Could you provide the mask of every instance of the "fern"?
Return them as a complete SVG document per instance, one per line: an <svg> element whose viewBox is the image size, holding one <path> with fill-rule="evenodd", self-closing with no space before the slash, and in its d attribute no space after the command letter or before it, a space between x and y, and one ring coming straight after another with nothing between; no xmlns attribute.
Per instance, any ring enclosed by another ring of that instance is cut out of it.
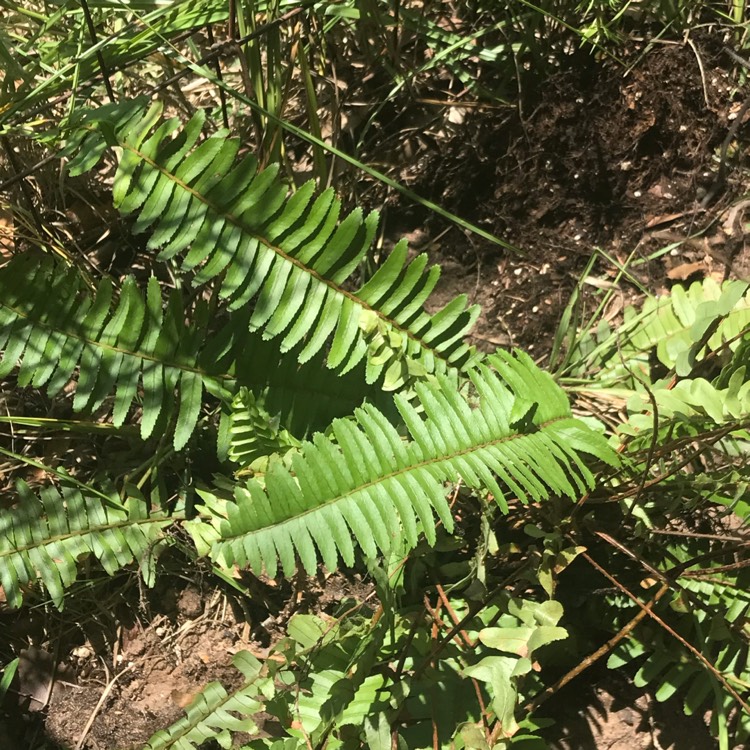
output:
<svg viewBox="0 0 750 750"><path fill-rule="evenodd" d="M726 388L721 388L704 378L692 378L677 382L673 388L651 388L650 393L658 407L660 417L665 420L683 419L701 422L706 426L744 423L750 415L750 381L746 380L745 367L741 366L733 373ZM651 398L647 395L639 392L629 400L628 405L631 415L629 424L637 429L647 429L653 425L653 416L649 413L652 409Z"/></svg>
<svg viewBox="0 0 750 750"><path fill-rule="evenodd" d="M283 454L290 449L298 447L299 443L287 430L281 429L279 415L271 416L267 410L264 396L257 397L245 388L242 388L231 404L227 427L229 438L228 457L242 468L247 467L257 459L266 456Z"/></svg>
<svg viewBox="0 0 750 750"><path fill-rule="evenodd" d="M132 278L125 279L118 302L113 303L113 286L106 278L101 282L95 295L81 293L81 279L75 268L59 274L59 268L48 259L37 259L27 255L18 258L0 274L0 347L5 348L0 367L0 377L5 377L20 363L17 380L20 385L46 386L51 396L58 393L69 381L79 364L80 368L73 406L75 410L95 410L116 389L113 411L114 425L122 425L138 392L139 379L143 384L143 414L140 431L145 439L152 434L165 403L171 401L174 388L179 385L181 396L174 441L176 449L184 446L196 423L201 405L204 376L195 366L201 343L195 335L195 329L184 326L182 307L178 294L172 295L165 314L162 310L161 291L155 278L150 278L145 304Z"/></svg>
<svg viewBox="0 0 750 750"><path fill-rule="evenodd" d="M37 497L24 482L18 482L19 506L4 511L0 517L0 579L9 606L18 607L22 604L24 591L39 578L44 584L56 606L62 609L64 592L77 578L79 557L92 554L110 575L135 560L139 561L145 574L150 580L151 558L156 544L172 520L159 515L149 515L145 501L134 490L123 506L115 494L105 503L101 497L82 493L80 489L45 487Z"/></svg>
<svg viewBox="0 0 750 750"><path fill-rule="evenodd" d="M262 664L248 652L240 651L234 656L233 665L242 672L244 679L240 687L230 693L218 682L210 683L186 709L186 715L167 729L157 732L141 750L194 750L210 739L217 741L221 747L231 747L231 732L256 733L259 729L251 717L263 708L262 698L259 694L265 680L261 676Z"/></svg>
<svg viewBox="0 0 750 750"><path fill-rule="evenodd" d="M149 278L145 300L131 277L126 278L116 302L112 283L105 278L93 295L84 286L76 268L65 269L48 258L29 255L19 256L0 271L0 376L4 377L18 367L18 385L46 386L51 397L60 392L79 368L72 407L77 411L95 411L114 392L113 420L116 427L123 424L134 401L142 406L141 436L148 439L174 409L174 391L179 393L173 440L176 450L183 447L196 427L204 390L230 402L240 385L267 392L269 405L300 436L327 423L327 414L343 414L360 403L367 392L356 371L332 382L316 359L300 367L292 358L282 356L273 345L247 330L247 311L237 313L219 330L210 334L205 312L200 305L193 315L195 322L186 325L184 304L179 293L171 293L163 310L161 292L157 279Z"/></svg>
<svg viewBox="0 0 750 750"><path fill-rule="evenodd" d="M640 310L632 306L625 309L623 323L614 332L604 320L596 330L582 337L572 358L577 364L573 369L579 373L597 371L597 379L590 384L597 388L604 388L616 383L637 385L639 381L633 379L633 373L651 382L649 354L652 350L658 362L668 369L675 369L678 375L687 376L708 351L715 351L726 344L730 350L735 350L750 327L750 297L747 293L748 283L739 281L729 281L720 286L710 278L687 287L674 286L669 295L647 299Z"/></svg>
<svg viewBox="0 0 750 750"><path fill-rule="evenodd" d="M431 544L435 539L435 514L449 531L453 524L442 483L460 478L472 489L488 489L505 511L507 488L521 500L541 500L553 494L575 498L593 485L593 476L579 456L585 453L612 464L615 460L603 437L571 417L566 397L547 374L538 370L527 356L498 355L488 359L505 382L484 365L471 376L480 398L475 410L441 377L434 383L419 383L415 390L425 418L406 398L396 396L397 408L412 437L408 442L371 404L356 411L354 420L334 420L328 437L319 433L291 459L291 471L278 462L271 465L265 477L265 487L253 479L235 490L234 501L224 504L213 493L203 493L206 513L215 516L211 533L201 524L189 524L199 546L211 547L211 556L225 566L246 565L275 577L279 562L286 576L294 572L297 555L308 574L316 570L318 555L331 571L337 567L339 556L348 566L354 562L354 539L369 557L390 550L394 539L404 540L408 547L416 545L420 527Z"/></svg>
<svg viewBox="0 0 750 750"><path fill-rule="evenodd" d="M693 644L735 690L744 693L750 683L750 670L747 659L748 637L746 624L750 608L747 569L734 578L723 575L719 567L714 574L709 567L705 572L705 580L680 577L680 590L673 595L671 621L676 620L673 627L682 638ZM655 625L638 629L630 640L622 643L610 657L608 663L611 668L617 668L644 656L634 679L636 686L643 687L656 683L655 696L659 701L666 701L677 694L682 696L684 712L688 715L701 713L711 703L714 719L719 714L727 715L739 709L734 698L705 666L677 644L672 635ZM735 719L738 725L733 734L740 743L750 738L750 717L740 709ZM671 552L680 554L676 547Z"/></svg>
<svg viewBox="0 0 750 750"><path fill-rule="evenodd" d="M407 262L407 243L400 242L372 278L353 293L346 285L372 243L379 219L374 213L364 217L359 209L340 220L340 203L330 189L315 197L312 181L290 194L286 185L277 179L278 165L260 171L253 155L238 159L239 142L221 131L199 142L205 116L200 109L181 131L178 118L160 121L161 107L155 103L143 116L120 111L89 115L83 131L73 135L66 153L78 152L70 167L74 174L94 166L106 142L119 146L121 156L113 188L114 201L124 215L134 215L134 232L150 230L149 248L160 248L159 260L181 257L180 270L193 273L193 284L200 285L221 278L219 295L235 311L255 301L247 324L269 339L278 337L281 351L296 350L300 363L310 359L330 342L327 365L344 373L366 358L368 384L382 379L383 388L392 390L425 373L444 373L449 367L466 367L474 360L474 351L462 341L480 311L476 306L467 308L465 294L458 297L432 316L422 310L440 275L435 265L425 274L426 254Z"/></svg>

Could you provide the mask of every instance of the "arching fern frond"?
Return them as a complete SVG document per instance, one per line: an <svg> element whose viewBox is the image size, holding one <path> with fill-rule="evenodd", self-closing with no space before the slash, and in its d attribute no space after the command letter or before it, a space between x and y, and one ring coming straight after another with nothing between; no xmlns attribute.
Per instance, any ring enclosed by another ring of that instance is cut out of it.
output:
<svg viewBox="0 0 750 750"><path fill-rule="evenodd" d="M151 557L165 527L172 523L171 519L158 515L150 515L145 501L133 491L123 506L115 494L110 504L104 503L100 496L84 494L79 488L57 488L50 486L43 489L38 496L24 482L18 482L19 502L18 506L0 513L0 579L8 604L16 608L22 604L24 590L32 583L41 580L56 606L62 608L64 592L77 578L79 558L92 554L110 575L137 559L146 570L151 570Z"/></svg>
<svg viewBox="0 0 750 750"><path fill-rule="evenodd" d="M175 412L174 445L178 449L184 446L195 428L205 390L230 402L240 385L264 393L273 414L280 415L284 425L302 437L312 428L323 428L332 415L343 414L360 403L368 390L354 371L341 378L330 378L318 359L299 366L293 357L281 355L273 344L248 331L246 310L234 314L215 332L201 307L193 312L194 323L185 324L186 310L179 294L173 291L164 308L160 286L154 277L149 280L145 299L130 276L125 280L117 300L110 280L104 279L94 294L84 288L79 274L46 258L25 254L0 269L0 378L17 368L19 385L46 386L51 396L57 394L78 371L73 407L77 411L97 409L114 392L113 419L116 426L123 424L134 401L142 407L141 434L146 439ZM179 406L175 409L175 390L179 395Z"/></svg>
<svg viewBox="0 0 750 750"><path fill-rule="evenodd" d="M344 373L366 358L368 383L381 379L385 389L396 389L411 377L469 365L475 352L462 341L479 313L476 306L467 308L466 295L458 297L432 316L422 309L439 278L438 266L425 271L428 256L422 255L408 263L406 242L399 243L371 279L355 291L350 291L349 280L373 240L379 218L374 213L364 217L359 209L341 219L341 205L330 189L315 197L312 181L292 193L277 176L277 165L260 171L253 155L237 159L240 144L223 130L199 142L204 122L202 109L182 128L177 118L161 121L161 106L155 103L144 115L113 123L90 116L87 127L95 126L90 140L74 136L77 169L91 166L93 154L99 153L102 127L122 152L113 190L114 201L124 215L133 215L135 232L150 230L149 248L161 248L159 259L180 258L180 270L193 273L194 285L220 279L219 294L233 311L253 303L248 328L262 331L265 338L279 338L282 351L296 350L299 361L304 363L329 344L327 365Z"/></svg>
<svg viewBox="0 0 750 750"><path fill-rule="evenodd" d="M319 556L329 569L336 569L340 557L347 565L353 564L355 542L369 557L389 550L394 539L405 540L408 546L415 546L421 531L432 544L435 539L435 514L449 531L454 524L445 498L444 482L462 479L470 488L487 488L504 510L508 492L524 501L544 499L557 494L575 498L592 486L593 476L583 460L584 455L615 464L614 455L602 437L571 416L567 400L550 376L538 370L527 356L499 358L495 363L509 382L524 380L526 397L521 397L484 365L471 375L480 397L476 409L440 376L435 383L420 382L415 389L422 411L401 396L396 397L397 407L411 437L407 440L370 404L356 411L354 419L334 421L327 435L317 434L292 457L291 471L278 462L270 466L264 486L252 479L235 489L234 502L223 503L211 493L204 493L206 514L215 516L210 534L203 523L188 526L204 548L212 536L211 556L226 567L236 563L275 576L279 562L286 576L292 573L299 559L307 572L314 572Z"/></svg>

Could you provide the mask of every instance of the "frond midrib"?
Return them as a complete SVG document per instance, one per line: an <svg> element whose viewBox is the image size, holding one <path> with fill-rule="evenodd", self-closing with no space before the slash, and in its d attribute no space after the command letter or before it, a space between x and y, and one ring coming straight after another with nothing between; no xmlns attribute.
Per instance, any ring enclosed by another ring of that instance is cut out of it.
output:
<svg viewBox="0 0 750 750"><path fill-rule="evenodd" d="M426 460L380 476L376 479L360 485L346 493L330 499L296 514L289 518L248 531L235 534L222 532L220 543L224 544L240 538L269 531L297 521L325 508L336 504L351 496L392 479L426 467L443 463L448 463L463 456L480 450L523 438L536 434L536 430L534 433L517 433L493 440L477 443L467 448L434 458ZM539 424L537 431L541 431L555 424L566 421L576 421L574 417L564 415Z"/></svg>

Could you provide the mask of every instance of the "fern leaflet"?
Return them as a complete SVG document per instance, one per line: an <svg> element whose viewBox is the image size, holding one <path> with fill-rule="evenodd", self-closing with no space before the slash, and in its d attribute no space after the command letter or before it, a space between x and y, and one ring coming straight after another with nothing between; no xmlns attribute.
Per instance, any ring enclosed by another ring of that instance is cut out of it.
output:
<svg viewBox="0 0 750 750"><path fill-rule="evenodd" d="M675 286L669 295L647 299L640 310L630 306L624 310L624 322L614 333L604 320L595 332L583 335L573 358L578 361L577 369L584 372L594 369L599 371L595 387L602 388L620 381L633 384L633 371L652 380L649 373L649 352L653 350L658 361L667 369L675 369L678 375L686 376L708 351L715 351L725 344L734 351L750 327L750 297L747 293L748 283L739 281L730 281L720 285L710 278L701 282L695 282L688 287Z"/></svg>

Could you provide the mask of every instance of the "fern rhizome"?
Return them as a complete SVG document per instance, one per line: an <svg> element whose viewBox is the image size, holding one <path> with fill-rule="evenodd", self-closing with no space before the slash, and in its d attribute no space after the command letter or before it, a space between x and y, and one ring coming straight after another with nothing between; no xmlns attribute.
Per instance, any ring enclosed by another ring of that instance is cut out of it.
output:
<svg viewBox="0 0 750 750"><path fill-rule="evenodd" d="M0 269L0 374L23 388L46 388L49 398L69 397L75 414L154 447L146 473L125 471L83 481L61 467L54 482L38 490L19 480L16 502L0 520L0 580L8 605L18 607L44 587L57 608L89 559L111 574L134 565L148 586L157 578L159 555L174 545L236 587L240 570L271 578L355 568L368 571L377 588L381 609L327 622L313 615L296 615L274 658L262 662L243 650L235 658L243 683L233 693L213 682L196 698L180 721L153 736L146 748L194 748L211 737L227 748L233 732L257 733L254 717L262 711L278 718L281 736L252 739L247 748L372 747L543 747L535 717L549 686L531 653L580 631L576 649L594 636L576 618L605 625L612 667L640 661L635 679L640 686L659 679L658 699L682 693L688 714L709 705L721 743L748 737L747 597L741 541L735 551L697 547L692 525L669 527L681 516L747 518L748 322L747 284L699 285L626 312L623 327L583 333L570 348L559 383L522 352L479 353L464 341L480 311L461 295L432 314L426 310L440 270L399 242L370 276L365 270L379 217L356 210L345 216L332 189L317 191L314 181L293 187L222 130L208 134L201 109L184 126L178 117L163 118L161 106L138 99L75 114L63 132L68 173L81 176L115 154L112 199L133 235L146 234L146 249L155 253L152 273L93 279L80 263L48 253L20 252ZM431 563L428 588L449 580L455 592L443 601L454 631L437 645L407 603ZM178 491L165 486L162 468L169 456L185 463L208 452L212 468ZM442 724L428 705L437 686L454 701ZM617 421L582 410L589 401L617 403ZM580 598L565 589L567 568L584 589ZM602 561L619 571L602 590ZM452 639L460 631L472 648L462 650ZM649 364L655 352L665 376ZM702 463L700 476L681 470ZM643 599L632 594L642 578Z"/></svg>

